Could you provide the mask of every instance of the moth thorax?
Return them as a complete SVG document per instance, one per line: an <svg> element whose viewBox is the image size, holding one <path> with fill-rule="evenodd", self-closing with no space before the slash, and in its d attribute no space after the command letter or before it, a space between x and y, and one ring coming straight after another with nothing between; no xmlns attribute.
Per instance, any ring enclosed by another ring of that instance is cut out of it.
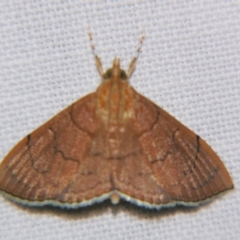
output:
<svg viewBox="0 0 240 240"><path fill-rule="evenodd" d="M113 123L117 122L121 124L126 120L133 116L133 93L132 89L127 81L115 81L111 79L103 82L100 86L97 91L97 103L98 101L97 107L98 115L102 120L105 123L109 126Z"/></svg>

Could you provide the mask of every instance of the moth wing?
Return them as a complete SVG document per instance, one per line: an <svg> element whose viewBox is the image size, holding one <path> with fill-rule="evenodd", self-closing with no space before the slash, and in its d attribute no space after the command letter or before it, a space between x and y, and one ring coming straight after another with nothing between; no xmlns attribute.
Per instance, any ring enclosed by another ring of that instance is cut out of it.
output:
<svg viewBox="0 0 240 240"><path fill-rule="evenodd" d="M110 166L108 162L103 159L100 160L98 156L91 156L90 150L93 136L98 129L98 121L95 116L96 100L95 92L79 100L58 114L46 123L23 139L13 148L0 165L0 190L4 192L8 197L20 202L32 205L43 205L48 204L72 207L91 204L96 201L100 201L106 198L111 186L109 179L110 173Z"/></svg>
<svg viewBox="0 0 240 240"><path fill-rule="evenodd" d="M122 197L143 206L159 208L163 205L168 205L172 206L177 204L190 205L197 205L202 201L206 200L221 192L233 188L233 183L229 174L221 160L208 144L197 135L182 124L169 114L146 98L136 93L134 104L134 116L132 120L132 130L136 134L140 150L128 156L119 166L115 178L116 187Z"/></svg>

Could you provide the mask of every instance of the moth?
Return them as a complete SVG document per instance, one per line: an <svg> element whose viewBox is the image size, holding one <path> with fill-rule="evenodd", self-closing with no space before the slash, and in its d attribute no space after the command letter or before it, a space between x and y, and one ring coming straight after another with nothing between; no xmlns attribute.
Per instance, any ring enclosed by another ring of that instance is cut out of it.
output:
<svg viewBox="0 0 240 240"><path fill-rule="evenodd" d="M159 209L164 206L187 205L196 206L220 193L233 188L233 183L229 174L221 160L206 142L161 108L137 92L129 83L129 79L133 72L138 56L134 58L130 64L128 71L124 71L120 66L120 59L115 58L111 68L104 72L100 59L94 52L94 45L91 43L97 66L102 82L96 91L78 100L20 141L7 155L0 165L0 191L7 197L19 203L35 206L51 205L69 208L82 207L109 199L115 205L122 199L147 208Z"/></svg>

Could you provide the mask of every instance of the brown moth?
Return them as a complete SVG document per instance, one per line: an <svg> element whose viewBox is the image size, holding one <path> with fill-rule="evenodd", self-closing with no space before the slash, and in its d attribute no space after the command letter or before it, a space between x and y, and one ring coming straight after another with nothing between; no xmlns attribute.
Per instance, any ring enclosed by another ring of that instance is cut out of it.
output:
<svg viewBox="0 0 240 240"><path fill-rule="evenodd" d="M129 79L134 70L138 56L133 59L127 72L120 68L120 59L115 58L112 67L104 73L101 62L98 56L94 54L98 71L103 81L96 91L78 100L20 141L8 154L0 165L0 189L5 196L17 202L33 206L52 205L70 208L82 207L110 198L115 205L121 198L140 206L159 209L164 206L185 205L198 205L202 202L210 199L214 196L227 190L233 188L231 177L220 159L207 143L165 111L137 92L129 83ZM138 49L139 54L143 38ZM93 53L95 47L91 42Z"/></svg>

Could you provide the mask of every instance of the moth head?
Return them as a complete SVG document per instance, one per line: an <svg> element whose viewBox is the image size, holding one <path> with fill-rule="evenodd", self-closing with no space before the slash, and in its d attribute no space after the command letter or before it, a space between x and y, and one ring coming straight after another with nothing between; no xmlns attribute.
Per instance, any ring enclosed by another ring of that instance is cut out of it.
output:
<svg viewBox="0 0 240 240"><path fill-rule="evenodd" d="M113 64L112 68L109 68L105 73L103 77L105 80L109 80L113 78L116 78L122 80L127 80L128 78L127 74L126 73L123 69L120 68L120 59L116 58L115 58L113 62Z"/></svg>
<svg viewBox="0 0 240 240"><path fill-rule="evenodd" d="M120 60L121 59L117 58L114 59L112 67L110 68L104 73L101 62L100 58L96 55L95 58L97 68L99 73L103 80L121 80L126 81L129 79L133 72L134 71L137 58L133 58L133 59L130 64L127 72L124 70L120 68Z"/></svg>

